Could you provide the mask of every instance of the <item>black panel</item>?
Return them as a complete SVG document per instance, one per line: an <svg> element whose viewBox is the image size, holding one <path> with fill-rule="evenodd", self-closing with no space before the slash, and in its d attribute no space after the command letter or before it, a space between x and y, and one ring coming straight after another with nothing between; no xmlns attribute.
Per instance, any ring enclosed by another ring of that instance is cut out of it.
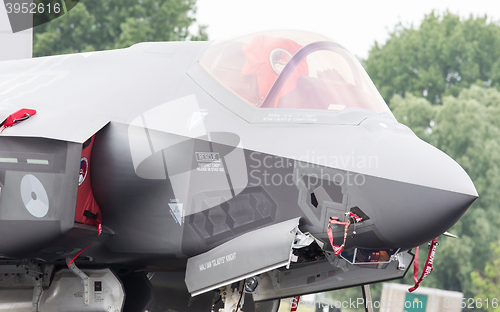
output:
<svg viewBox="0 0 500 312"><path fill-rule="evenodd" d="M95 281L94 284L94 291L97 292L101 292L102 290L102 281Z"/></svg>
<svg viewBox="0 0 500 312"><path fill-rule="evenodd" d="M208 192L203 195L208 196L208 200L224 201L220 204L210 208L206 200L201 202L201 207L196 207L196 201L192 201L196 210L201 211L190 216L187 223L207 245L212 244L256 228L260 226L272 223L276 213L277 205L262 187L251 187L246 189L236 196L227 201L220 197L219 192Z"/></svg>
<svg viewBox="0 0 500 312"><path fill-rule="evenodd" d="M128 312L143 311L151 303L153 299L153 295L152 286L150 282L147 278L145 272L139 272L135 273L120 277L125 291L125 302L123 312Z"/></svg>

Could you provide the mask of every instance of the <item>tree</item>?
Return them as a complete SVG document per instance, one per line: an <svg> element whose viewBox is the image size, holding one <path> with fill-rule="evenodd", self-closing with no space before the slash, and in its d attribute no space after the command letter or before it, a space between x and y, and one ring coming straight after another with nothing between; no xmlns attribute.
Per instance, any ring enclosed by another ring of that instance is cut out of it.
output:
<svg viewBox="0 0 500 312"><path fill-rule="evenodd" d="M475 298L477 302L481 301L483 309L492 312L500 312L500 307L498 295L500 292L500 241L491 245L494 252L494 257L491 262L487 263L484 272L472 272L471 275L472 281L474 285L478 290L478 294Z"/></svg>
<svg viewBox="0 0 500 312"><path fill-rule="evenodd" d="M487 16L475 18L471 16L467 19L462 19L458 16L448 12L441 15L433 12L426 16L418 28L406 27L401 24L397 25L386 42L382 44L375 43L365 61L365 68L386 101L390 100L395 93L403 97L408 93L421 95L433 104L442 103L443 96L449 95L458 96L460 89L467 88L478 81L487 86L500 86L500 26L494 22L489 22Z"/></svg>
<svg viewBox="0 0 500 312"><path fill-rule="evenodd" d="M500 195L500 130L500 92L492 87L488 89L473 84L470 88L461 90L458 97L444 96L442 105L432 105L428 100L414 96L409 92L405 98L395 95L390 102L394 114L398 120L413 129L419 137L445 152L462 166L472 179L480 196L472 206L450 231L459 236L459 239L441 238L434 264L436 269L425 282L425 286L461 291L469 298L476 294L470 275L473 271L482 271L492 255L491 243L496 242L500 237L500 205L497 199ZM420 257L425 259L428 249L422 247ZM406 277L406 283L412 283L411 277Z"/></svg>
<svg viewBox="0 0 500 312"><path fill-rule="evenodd" d="M63 16L52 21L34 28L34 55L39 56L122 48L127 47L138 42L151 41L207 40L206 26L200 26L197 34L189 33L189 27L195 24L196 20L194 16L196 12L195 0L170 0L166 1L144 0L122 0L118 1L106 0L84 0Z"/></svg>

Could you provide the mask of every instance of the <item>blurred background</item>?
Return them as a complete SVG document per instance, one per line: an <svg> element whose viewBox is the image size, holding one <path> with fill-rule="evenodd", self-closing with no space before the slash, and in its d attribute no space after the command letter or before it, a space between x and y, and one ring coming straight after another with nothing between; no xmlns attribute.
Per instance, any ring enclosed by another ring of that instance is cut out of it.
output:
<svg viewBox="0 0 500 312"><path fill-rule="evenodd" d="M460 238L441 237L434 264L434 271L421 285L425 287L461 292L466 300L490 299L490 305L467 305L462 311L500 311L498 306L491 305L491 300L500 297L500 211L499 207L500 183L500 1L348 1L319 0L303 1L292 0L284 1L257 0L249 1L221 0L84 0L62 17L33 28L33 55L40 56L120 48L144 41L210 40L237 36L261 30L284 29L308 30L328 36L352 51L360 60L399 122L406 124L422 139L437 147L455 159L467 172L474 182L480 196L468 211L450 231ZM322 294L321 301L330 298L341 301L362 297L360 287ZM381 300L383 284L372 285L373 300ZM420 248L421 271L428 251L427 245ZM411 269L405 279L394 283L414 284ZM340 310L362 310L349 307Z"/></svg>

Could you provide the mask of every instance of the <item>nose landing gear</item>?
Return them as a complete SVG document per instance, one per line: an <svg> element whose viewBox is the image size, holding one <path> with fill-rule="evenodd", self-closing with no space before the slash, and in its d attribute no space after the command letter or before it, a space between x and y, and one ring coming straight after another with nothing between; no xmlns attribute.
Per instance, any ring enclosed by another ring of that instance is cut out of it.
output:
<svg viewBox="0 0 500 312"><path fill-rule="evenodd" d="M242 312L241 308L243 305L245 300L244 296L245 280L241 283L237 283L236 287L233 287L234 284L225 286L220 288L221 297L224 304L224 307L217 312Z"/></svg>

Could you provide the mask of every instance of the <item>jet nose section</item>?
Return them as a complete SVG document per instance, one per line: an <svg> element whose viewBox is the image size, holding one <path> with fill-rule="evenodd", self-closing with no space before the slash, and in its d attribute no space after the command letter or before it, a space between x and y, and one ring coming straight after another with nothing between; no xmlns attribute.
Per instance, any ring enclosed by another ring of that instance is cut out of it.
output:
<svg viewBox="0 0 500 312"><path fill-rule="evenodd" d="M404 248L411 248L426 242L440 235L457 222L478 196L477 192L469 176L458 163L441 151L412 135L392 133L387 133L379 135L363 152L365 156L378 155L377 167L366 170L367 176L365 182L361 187L366 200L372 204L379 233L386 242Z"/></svg>
<svg viewBox="0 0 500 312"><path fill-rule="evenodd" d="M445 232L458 221L477 197L469 195L401 182L371 177L367 177L366 182L362 187L364 197L373 207L375 218L369 217L374 219L380 238L392 246L407 249L417 246L429 241Z"/></svg>
<svg viewBox="0 0 500 312"><path fill-rule="evenodd" d="M361 168L362 172L373 176L454 192L478 197L477 192L469 176L457 162L443 152L431 145L421 140L408 128L401 124L388 124L369 119L360 124L372 132L370 144L366 144L356 152L363 158L370 159L369 166L365 169ZM375 129L374 124L380 125Z"/></svg>

